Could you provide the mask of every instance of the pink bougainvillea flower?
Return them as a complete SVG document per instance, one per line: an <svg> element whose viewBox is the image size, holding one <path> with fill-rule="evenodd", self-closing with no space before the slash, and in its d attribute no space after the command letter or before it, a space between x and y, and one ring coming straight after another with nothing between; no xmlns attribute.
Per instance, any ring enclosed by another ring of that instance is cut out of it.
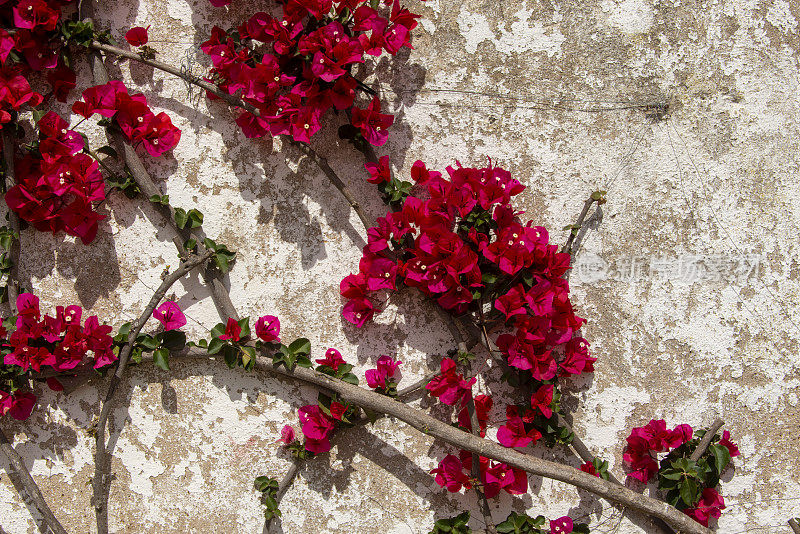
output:
<svg viewBox="0 0 800 534"><path fill-rule="evenodd" d="M370 369L365 372L365 377L370 388L374 389L387 387L387 380L394 379L397 369L402 362L396 361L391 357L383 354L376 362L376 369Z"/></svg>
<svg viewBox="0 0 800 534"><path fill-rule="evenodd" d="M531 398L531 408L540 411L544 417L549 419L552 415L552 410L550 406L553 400L554 386L551 384L540 386Z"/></svg>
<svg viewBox="0 0 800 534"><path fill-rule="evenodd" d="M382 156L377 164L371 162L365 163L365 167L371 176L367 180L369 183L378 184L385 182L389 182L391 179L391 172L389 166L389 156Z"/></svg>
<svg viewBox="0 0 800 534"><path fill-rule="evenodd" d="M301 430L306 439L305 446L310 452L319 453L330 451L330 443L327 435L334 429L335 421L329 417L316 405L308 405L301 408L298 412L301 424Z"/></svg>
<svg viewBox="0 0 800 534"><path fill-rule="evenodd" d="M574 525L572 519L566 516L554 520L550 520L549 524L550 526L550 534L569 534L573 532Z"/></svg>
<svg viewBox="0 0 800 534"><path fill-rule="evenodd" d="M587 473L595 476L596 477L600 477L600 475L597 471L595 465L591 462L585 462L580 466L580 470Z"/></svg>
<svg viewBox="0 0 800 534"><path fill-rule="evenodd" d="M432 469L431 474L436 474L435 480L438 485L445 488L450 492L458 492L463 487L467 489L471 488L471 484L468 476L463 472L462 463L459 458L453 455L446 455L440 462L437 468Z"/></svg>
<svg viewBox="0 0 800 534"><path fill-rule="evenodd" d="M281 437L277 441L285 443L287 445L295 441L296 437L295 431L293 427L289 425L285 425L281 431Z"/></svg>
<svg viewBox="0 0 800 534"><path fill-rule="evenodd" d="M359 129L364 138L372 145L377 146L383 146L388 139L388 127L392 125L394 121L394 115L380 113L381 107L380 101L376 95L365 111L355 106L352 113L352 124Z"/></svg>
<svg viewBox="0 0 800 534"><path fill-rule="evenodd" d="M682 511L704 526L708 527L709 520L712 518L719 518L722 510L726 508L723 497L717 493L713 488L705 488L702 493L702 497L696 507L683 509Z"/></svg>
<svg viewBox="0 0 800 534"><path fill-rule="evenodd" d="M730 454L731 458L735 457L740 455L740 452L736 444L730 441L730 432L727 430L725 430L718 444L725 446L728 450Z"/></svg>
<svg viewBox="0 0 800 534"><path fill-rule="evenodd" d="M331 368L335 371L338 370L339 366L345 362L342 357L340 353L336 348L330 348L326 351L325 358L315 360L316 363L320 365L325 365Z"/></svg>
<svg viewBox="0 0 800 534"><path fill-rule="evenodd" d="M356 298L348 301L344 307L342 313L343 317L351 323L360 328L374 316L374 307L371 301L367 298Z"/></svg>
<svg viewBox="0 0 800 534"><path fill-rule="evenodd" d="M165 330L172 330L182 328L187 322L185 317L176 302L171 301L167 301L153 311L153 317L161 322Z"/></svg>
<svg viewBox="0 0 800 534"><path fill-rule="evenodd" d="M255 327L256 336L264 342L280 342L279 333L280 335L280 322L278 318L270 315L260 317L256 322Z"/></svg>
<svg viewBox="0 0 800 534"><path fill-rule="evenodd" d="M519 414L516 406L508 406L506 409L507 419L507 423L499 428L497 434L497 438L501 445L508 447L525 447L532 442L536 442L541 437L541 433L534 429L526 431L523 421Z"/></svg>
<svg viewBox="0 0 800 534"><path fill-rule="evenodd" d="M225 333L219 336L219 339L224 340L229 340L235 342L240 341L241 328L238 323L234 318L229 318L226 325Z"/></svg>
<svg viewBox="0 0 800 534"><path fill-rule="evenodd" d="M468 381L464 380L463 376L456 372L456 362L450 358L444 358L440 365L440 374L433 378L426 386L432 396L438 397L441 402L448 405L454 405L466 396L471 394L471 388L477 379L474 377Z"/></svg>
<svg viewBox="0 0 800 534"><path fill-rule="evenodd" d="M148 31L150 27L149 25L147 28L141 27L134 27L129 30L125 35L126 41L132 46L136 47L144 45L148 42Z"/></svg>

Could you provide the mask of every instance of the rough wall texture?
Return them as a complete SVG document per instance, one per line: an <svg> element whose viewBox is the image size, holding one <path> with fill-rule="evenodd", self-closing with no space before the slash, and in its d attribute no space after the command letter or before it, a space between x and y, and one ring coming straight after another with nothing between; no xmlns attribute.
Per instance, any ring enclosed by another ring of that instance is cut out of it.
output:
<svg viewBox="0 0 800 534"><path fill-rule="evenodd" d="M622 475L621 451L627 431L656 417L698 427L721 415L742 450L732 479L722 485L728 507L719 523L719 532L788 532L786 518L800 515L800 445L798 327L798 147L798 71L800 4L791 1L599 0L431 1L408 5L423 16L411 52L365 67L381 80L384 100L399 117L385 150L399 174L406 175L417 158L440 170L455 160L479 166L489 155L529 187L521 196L529 217L559 239L591 190L605 189L609 199L585 236L571 280L574 304L589 321L584 333L598 358L594 378L571 385L567 405L575 410L576 430ZM316 358L333 345L362 371L384 353L400 356L408 383L425 373L450 346L445 325L414 293L401 294L373 325L358 331L340 320L339 279L357 265L364 236L357 218L314 166L277 142L244 139L225 107L188 94L183 83L140 65L110 64L110 68L141 88L158 111L166 110L184 133L173 157L147 164L175 205L204 210L206 231L240 252L229 281L233 300L243 315L279 314L286 338L310 337ZM222 365L174 362L170 374L147 368L133 369L124 392L131 404L114 412L115 454L111 523L117 532L261 532L263 519L252 481L258 475L280 476L290 463L274 443L284 422L296 423L295 409L316 398L313 390L266 375L230 371ZM381 524L389 532L428 532L434 517L448 516L466 507L479 517L471 496L445 494L427 473L449 449L395 422L382 420L374 429L349 431L332 451L307 466L282 503L284 532L373 532ZM177 262L167 228L150 206L115 195L107 204L109 214L93 247L28 231L23 236L23 270L33 278L45 308L77 299L114 326L137 316L164 268ZM16 444L55 511L71 532L91 532L94 518L89 506L93 440L86 432L98 412L99 384L91 383L65 399L43 390L40 407L28 422L14 426ZM163 60L201 70L206 62L195 51L214 23L227 26L254 11L253 3L235 0L230 10L212 8L207 0L123 0L100 5L97 18L118 31L133 25L151 25L152 44ZM617 510L567 486L531 477L531 493L520 498L501 495L492 506L498 522L512 509L585 518L597 532L642 532ZM336 142L334 123L314 140L374 217L382 210L354 151ZM197 275L174 287L192 333L202 337L219 319ZM38 515L22 503L5 474L0 477L0 525L9 533L35 532ZM636 105L669 103L668 117L658 121ZM541 447L533 452L576 465L576 459Z"/></svg>

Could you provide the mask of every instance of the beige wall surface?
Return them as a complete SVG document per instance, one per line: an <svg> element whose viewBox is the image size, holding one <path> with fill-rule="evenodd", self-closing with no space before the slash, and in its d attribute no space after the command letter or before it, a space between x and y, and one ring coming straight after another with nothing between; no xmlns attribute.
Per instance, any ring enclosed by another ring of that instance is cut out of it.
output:
<svg viewBox="0 0 800 534"><path fill-rule="evenodd" d="M570 280L577 314L589 320L584 332L598 360L594 377L569 384L566 402L586 443L623 477L622 448L630 429L654 418L701 427L722 416L742 452L721 488L727 504L718 532L789 532L785 519L800 515L800 447L798 325L800 192L798 75L800 4L791 0L510 0L506 2L409 0L408 8L422 14L412 50L365 65L370 80L378 79L386 107L398 116L386 146L378 150L404 178L417 158L440 170L458 160L466 166L482 166L489 156L529 187L519 198L529 217L561 242L590 191L606 189L609 198L584 238ZM374 323L358 331L340 318L339 279L356 268L365 236L357 217L314 165L278 141L246 139L232 121L234 114L171 77L138 64L108 62L111 70L144 93L156 111L167 111L184 135L170 157L145 162L174 205L204 211L206 232L239 252L229 279L233 301L243 315L276 314L282 319L284 338L309 337L316 358L337 347L360 375L383 353L404 360L404 384L421 377L451 345L445 325L416 292L400 293ZM170 374L145 366L132 369L114 416L115 455L110 517L115 532L262 532L262 507L251 483L259 475L281 476L290 464L275 442L284 423L297 424L296 408L316 400L316 391L266 374L232 371L217 363L173 362ZM383 420L374 427L346 432L332 452L307 465L282 502L284 533L372 532L428 532L436 518L471 509L474 529L481 526L473 495L446 494L427 472L451 449L395 421ZM149 205L113 194L96 243L90 246L32 231L24 232L22 270L32 277L45 309L78 301L115 327L138 315L167 265L177 265L169 229ZM90 506L93 440L88 432L105 388L93 381L67 397L44 391L33 417L20 425L3 422L49 501L70 532L92 532L95 518ZM214 24L229 26L272 3L235 0L229 9L212 8L207 0L124 0L101 3L96 18L120 37L128 27L147 24L160 59L202 73L209 63L197 49ZM643 532L616 508L563 484L531 477L528 496L499 496L493 503L493 517L500 522L511 510L585 518L597 532ZM331 116L314 142L374 218L384 210L363 169L359 155L335 137L340 118ZM219 318L196 273L172 288L195 336L204 336ZM35 532L38 516L19 499L0 462L0 526L7 533ZM503 393L492 370L477 385L498 395L493 419L502 419ZM536 446L534 454L579 466L566 452ZM640 106L668 102L669 114L659 121ZM87 66L82 63L79 82L89 83Z"/></svg>

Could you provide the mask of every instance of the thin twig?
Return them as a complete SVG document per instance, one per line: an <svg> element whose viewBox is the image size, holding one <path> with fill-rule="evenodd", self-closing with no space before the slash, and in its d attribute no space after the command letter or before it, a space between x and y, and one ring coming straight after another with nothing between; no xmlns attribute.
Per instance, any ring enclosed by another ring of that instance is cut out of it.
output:
<svg viewBox="0 0 800 534"><path fill-rule="evenodd" d="M566 243L560 252L572 255L572 248L579 229L583 224L586 217L591 206L594 202L600 202L590 196L585 202L582 210L576 222L570 231L570 234Z"/></svg>
<svg viewBox="0 0 800 534"><path fill-rule="evenodd" d="M16 303L20 288L19 277L20 241L21 237L20 230L20 220L16 212L9 208L8 215L9 223L14 236L12 239L11 248L8 252L10 256L12 265L7 285L8 299L12 314L16 309ZM1 129L0 133L2 137L3 149L3 157L5 161L6 172L5 179L5 191L7 191L15 185L15 170L14 165L15 141L10 132L10 127Z"/></svg>
<svg viewBox="0 0 800 534"><path fill-rule="evenodd" d="M351 207L356 212L364 227L365 231L369 229L374 224L366 214L349 189L330 166L325 158L321 157L310 145L294 140L291 136L285 135L281 138L296 147L314 161L330 181L339 191Z"/></svg>
<svg viewBox="0 0 800 534"><path fill-rule="evenodd" d="M93 495L92 499L96 514L98 532L102 534L108 532L108 499L110 482L111 456L107 450L105 434L108 418L111 411L113 396L125 373L129 359L137 338L143 327L172 285L196 267L200 266L210 258L212 251L207 251L202 255L196 255L181 263L179 267L165 278L141 314L131 326L127 343L120 352L117 368L110 380L109 385L95 429L95 441L96 445L95 462L95 473L93 481Z"/></svg>
<svg viewBox="0 0 800 534"><path fill-rule="evenodd" d="M800 524L796 518L793 518L788 520L789 525L792 529L795 534L800 534Z"/></svg>
<svg viewBox="0 0 800 534"><path fill-rule="evenodd" d="M719 418L716 418L704 435L694 452L690 455L690 460L694 462L698 461L706 451L710 445L717 431L724 425L724 421Z"/></svg>
<svg viewBox="0 0 800 534"><path fill-rule="evenodd" d="M202 88L220 98L224 100L232 106L241 108L257 116L261 115L258 109L236 97L220 90L217 86L198 77L190 74L163 62L157 60L144 58L140 55L134 52L126 50L107 44L94 41L89 46L89 48L140 62L179 77L190 83Z"/></svg>
<svg viewBox="0 0 800 534"><path fill-rule="evenodd" d="M24 491L42 516L49 530L40 526L40 530L44 534L51 532L58 534L68 534L65 529L53 514L36 483L32 477L20 455L14 448L3 431L0 429L0 449L8 460L10 467L9 475L15 483L20 494Z"/></svg>

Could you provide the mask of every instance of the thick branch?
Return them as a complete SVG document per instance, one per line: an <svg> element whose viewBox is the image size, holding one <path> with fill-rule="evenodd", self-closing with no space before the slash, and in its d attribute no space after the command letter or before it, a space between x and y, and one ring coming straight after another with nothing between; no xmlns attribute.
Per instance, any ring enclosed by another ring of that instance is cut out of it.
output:
<svg viewBox="0 0 800 534"><path fill-rule="evenodd" d="M800 523L797 519L793 518L788 521L789 525L792 529L795 534L800 534Z"/></svg>
<svg viewBox="0 0 800 534"><path fill-rule="evenodd" d="M38 510L42 515L46 524L49 529L40 529L45 534L51 531L57 534L68 534L65 529L56 518L44 498L36 483L25 465L23 460L19 454L14 448L3 431L0 429L0 449L6 457L10 466L10 470L9 475L19 483L21 487Z"/></svg>
<svg viewBox="0 0 800 534"><path fill-rule="evenodd" d="M444 423L421 411L379 394L346 383L310 369L298 367L291 371L281 367L275 368L270 361L260 356L257 367L325 388L339 394L343 400L374 411L400 419L419 431L458 447L507 464L532 474L561 481L583 489L609 500L662 519L677 529L690 534L710 534L709 530L668 504L635 492L625 487L593 476L568 466L530 456L502 446L489 440L480 438Z"/></svg>
<svg viewBox="0 0 800 534"><path fill-rule="evenodd" d="M11 249L8 253L12 261L11 271L7 285L8 291L8 299L12 314L16 309L16 303L20 288L19 279L20 239L20 220L16 212L10 209L8 211L10 227L15 236L12 240ZM2 136L3 150L3 157L5 161L6 170L5 181L5 190L7 191L15 185L15 170L14 165L15 141L10 132L10 128L3 128L0 132Z"/></svg>
<svg viewBox="0 0 800 534"><path fill-rule="evenodd" d="M695 462L699 460L706 451L710 445L712 440L720 428L724 425L724 421L718 418L717 417L706 432L695 450L690 457L690 460Z"/></svg>
<svg viewBox="0 0 800 534"><path fill-rule="evenodd" d="M96 452L95 457L95 475L93 481L93 503L96 512L98 533L108 533L108 515L107 511L108 487L110 480L111 456L107 451L105 434L107 422L112 406L113 396L124 375L135 342L144 325L172 285L193 269L207 261L211 255L212 251L207 251L203 256L196 255L183 262L177 269L166 277L158 288L141 314L132 325L129 334L128 341L120 353L119 360L115 373L111 378L95 431Z"/></svg>

